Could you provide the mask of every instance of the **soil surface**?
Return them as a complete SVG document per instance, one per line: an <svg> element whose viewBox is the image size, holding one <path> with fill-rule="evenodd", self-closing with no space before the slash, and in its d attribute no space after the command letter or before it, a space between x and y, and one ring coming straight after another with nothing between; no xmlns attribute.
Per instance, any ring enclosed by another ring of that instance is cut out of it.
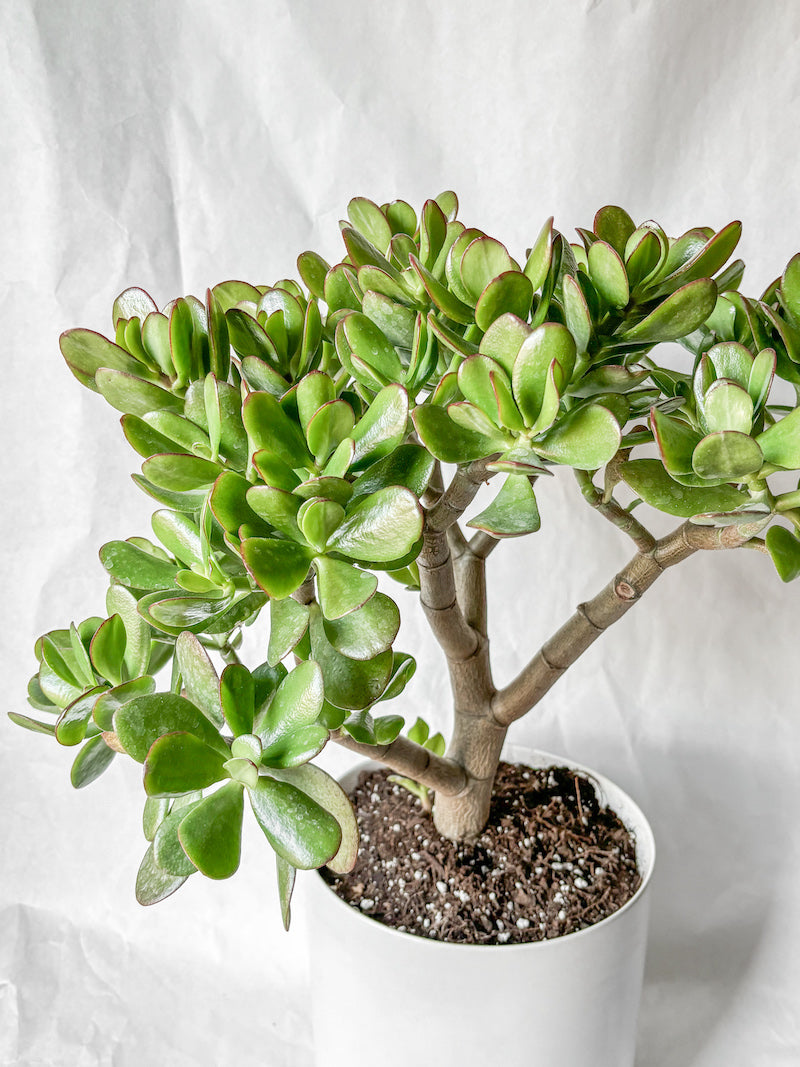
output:
<svg viewBox="0 0 800 1067"><path fill-rule="evenodd" d="M604 919L630 900L641 883L632 836L612 810L600 807L592 781L563 767L536 769L500 763L488 827L473 845L457 845L439 836L419 800L401 786L390 781L386 770L362 774L352 795L362 837L355 869L342 878L325 873L326 879L342 899L377 920L400 931L443 941L496 945L537 941L574 932Z"/></svg>

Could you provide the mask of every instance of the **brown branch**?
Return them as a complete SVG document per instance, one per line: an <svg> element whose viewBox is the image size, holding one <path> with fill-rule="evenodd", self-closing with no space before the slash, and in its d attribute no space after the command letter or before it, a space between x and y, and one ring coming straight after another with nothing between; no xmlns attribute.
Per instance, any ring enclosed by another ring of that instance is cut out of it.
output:
<svg viewBox="0 0 800 1067"><path fill-rule="evenodd" d="M394 771L412 779L443 795L454 796L466 789L468 782L467 772L455 761L441 757L401 735L389 745L377 746L360 743L339 729L331 733L331 739L344 748L382 763Z"/></svg>
<svg viewBox="0 0 800 1067"><path fill-rule="evenodd" d="M736 526L721 528L697 526L687 521L670 534L655 543L650 551L637 553L623 570L594 598L578 607L575 613L543 646L510 684L497 692L492 701L492 711L496 722L506 726L521 717L537 704L549 689L594 641L629 610L664 571L700 550L715 550L742 547L753 534Z"/></svg>
<svg viewBox="0 0 800 1067"><path fill-rule="evenodd" d="M632 539L640 553L650 552L656 544L656 538L631 513L627 511L612 497L606 501L603 493L595 486L589 472L574 470L574 474L583 495L591 507Z"/></svg>
<svg viewBox="0 0 800 1067"><path fill-rule="evenodd" d="M469 550L473 555L485 560L497 546L500 542L500 539L485 531L480 530L469 540Z"/></svg>
<svg viewBox="0 0 800 1067"><path fill-rule="evenodd" d="M431 532L442 532L457 521L472 501L481 485L493 475L486 466L498 457L495 455L458 467L451 483L427 514L426 523Z"/></svg>
<svg viewBox="0 0 800 1067"><path fill-rule="evenodd" d="M478 635L467 622L458 601L453 563L446 531L429 531L426 524L423 535L423 545L417 560L420 582L420 600L434 636L443 649L448 660L462 660L468 658L478 646Z"/></svg>

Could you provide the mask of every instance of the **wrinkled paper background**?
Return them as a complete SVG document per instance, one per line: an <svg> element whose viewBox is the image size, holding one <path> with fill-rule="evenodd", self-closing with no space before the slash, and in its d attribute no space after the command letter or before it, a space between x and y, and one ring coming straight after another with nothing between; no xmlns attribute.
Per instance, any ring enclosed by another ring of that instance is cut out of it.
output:
<svg viewBox="0 0 800 1067"><path fill-rule="evenodd" d="M7 710L23 710L35 635L102 610L105 579L95 553L104 541L148 532L151 507L127 478L138 467L110 408L71 379L57 350L58 333L76 324L109 332L112 298L130 284L147 288L159 303L233 276L263 283L293 273L297 253L312 246L333 261L339 254L337 223L353 194L420 203L448 186L459 191L462 219L495 235L521 256L549 214L570 234L606 202L623 204L638 220L655 216L670 233L742 218L746 292L759 293L800 246L798 106L800 7L791 2L613 0L375 3L176 0L112 6L99 1L6 0L1 12L2 363L3 683ZM661 580L638 607L588 653L513 736L594 766L630 790L650 815L660 847L637 1067L787 1066L800 1062L800 724L796 686L799 585L782 586L764 556L741 552L694 557ZM122 760L84 793L69 786L70 754L2 720L0 746L0 1064L312 1067L302 911L288 937L279 928L271 854L251 825L239 874L227 884L197 878L153 910L136 905L132 887L142 852L139 774ZM542 487L543 531L497 552L489 562L496 676L506 681L580 600L598 590L631 554L619 534L581 504L568 477ZM397 646L415 652L421 665L403 706L446 728L447 686L420 617L408 614ZM349 1011L346 977L334 994ZM328 766L347 765L343 753L330 753Z"/></svg>

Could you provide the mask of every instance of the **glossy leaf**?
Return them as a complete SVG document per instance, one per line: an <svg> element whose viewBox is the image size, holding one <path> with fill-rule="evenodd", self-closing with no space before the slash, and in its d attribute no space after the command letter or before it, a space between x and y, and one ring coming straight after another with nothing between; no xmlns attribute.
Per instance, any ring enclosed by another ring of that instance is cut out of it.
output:
<svg viewBox="0 0 800 1067"><path fill-rule="evenodd" d="M250 394L242 408L243 421L254 452L263 449L267 449L292 468L311 464L311 458L307 449L305 439L300 429L286 413L274 396L264 392Z"/></svg>
<svg viewBox="0 0 800 1067"><path fill-rule="evenodd" d="M687 335L704 323L714 310L717 295L716 284L708 279L699 279L683 286L673 293L642 320L621 335L626 342L661 342L672 341Z"/></svg>
<svg viewBox="0 0 800 1067"><path fill-rule="evenodd" d="M324 625L325 633L330 643L336 650L352 659L370 659L390 648L397 635L400 624L400 613L395 603L387 595L377 592L362 606L334 620L325 620Z"/></svg>
<svg viewBox="0 0 800 1067"><path fill-rule="evenodd" d="M172 894L184 884L186 877L171 875L156 865L153 853L152 843L146 853L138 871L136 882L136 898L139 904L147 906L160 902Z"/></svg>
<svg viewBox="0 0 800 1067"><path fill-rule="evenodd" d="M368 660L356 660L341 654L332 646L326 635L320 611L312 606L310 626L311 649L314 660L319 664L323 675L326 699L335 706L350 710L366 708L381 696L391 676L393 657L392 651L388 651Z"/></svg>
<svg viewBox="0 0 800 1067"><path fill-rule="evenodd" d="M434 457L446 463L464 463L479 459L500 451L491 440L482 435L458 426L452 420L445 410L435 406L417 406L412 413L413 422L423 444Z"/></svg>
<svg viewBox="0 0 800 1067"><path fill-rule="evenodd" d="M625 210L615 205L609 205L600 209L595 216L593 226L594 232L602 242L606 242L621 255L623 254L628 240L635 229L633 221Z"/></svg>
<svg viewBox="0 0 800 1067"><path fill-rule="evenodd" d="M161 797L179 795L205 788L228 776L224 768L225 757L207 745L194 734L186 732L175 732L161 736L152 744L144 762L144 787L148 796Z"/></svg>
<svg viewBox="0 0 800 1067"><path fill-rule="evenodd" d="M618 251L610 244L598 239L588 250L588 258L589 274L594 287L606 303L613 308L624 308L628 303L630 295L628 279L624 264Z"/></svg>
<svg viewBox="0 0 800 1067"><path fill-rule="evenodd" d="M313 555L310 550L301 545L290 542L264 538L248 538L241 543L241 553L246 566L256 583L271 597L281 599L288 596L300 586L306 577Z"/></svg>
<svg viewBox="0 0 800 1067"><path fill-rule="evenodd" d="M178 636L175 646L175 655L188 699L205 714L211 723L219 729L224 723L220 702L219 679L207 652L195 635L185 631Z"/></svg>
<svg viewBox="0 0 800 1067"><path fill-rule="evenodd" d="M697 488L681 485L672 479L658 459L636 459L625 464L620 468L623 479L644 502L670 515L688 518L697 514L716 511L721 512L731 511L747 501L748 496L729 485Z"/></svg>
<svg viewBox="0 0 800 1067"><path fill-rule="evenodd" d="M534 443L537 452L548 460L585 470L597 469L613 457L620 446L620 430L617 420L607 408L595 405L576 409L564 417Z"/></svg>
<svg viewBox="0 0 800 1067"><path fill-rule="evenodd" d="M99 728L104 731L113 731L113 714L128 701L140 696L147 696L155 692L156 685L154 677L147 675L142 675L122 684L95 695L94 701L91 712L92 717Z"/></svg>
<svg viewBox="0 0 800 1067"><path fill-rule="evenodd" d="M552 258L553 236L553 220L551 216L545 223L536 240L527 259L524 272L531 282L534 291L539 290L547 278ZM510 374L510 367L506 368Z"/></svg>
<svg viewBox="0 0 800 1067"><path fill-rule="evenodd" d="M703 406L703 416L709 432L732 430L749 435L752 426L753 412L753 402L747 391L734 382L723 379L719 379L713 383L704 397Z"/></svg>
<svg viewBox="0 0 800 1067"><path fill-rule="evenodd" d="M758 444L745 433L734 431L722 431L709 434L699 442L694 451L692 458L693 471L703 479L721 479L727 481L736 481L759 470L763 464L764 458Z"/></svg>
<svg viewBox="0 0 800 1067"><path fill-rule="evenodd" d="M756 438L764 458L764 461L787 469L800 469L800 408L796 408L771 426Z"/></svg>
<svg viewBox="0 0 800 1067"><path fill-rule="evenodd" d="M143 763L155 741L160 737L177 732L190 733L198 740L215 749L224 756L227 752L227 748L209 719L186 698L170 693L158 693L137 697L120 706L113 716L113 729L126 752L137 762Z"/></svg>
<svg viewBox="0 0 800 1067"><path fill-rule="evenodd" d="M302 503L300 498L287 491L267 486L255 485L247 491L247 503L258 516L276 530L295 541L303 543L303 536L298 525L297 516Z"/></svg>
<svg viewBox="0 0 800 1067"><path fill-rule="evenodd" d="M277 664L291 652L304 635L308 626L309 608L291 598L270 601L270 633L267 660L273 666Z"/></svg>
<svg viewBox="0 0 800 1067"><path fill-rule="evenodd" d="M338 853L342 838L342 831L337 819L303 791L286 781L279 781L271 777L261 776L255 789L248 790L254 814L266 837L278 855L297 869L305 870L319 867L329 862Z"/></svg>
<svg viewBox="0 0 800 1067"><path fill-rule="evenodd" d="M548 373L551 364L555 359L560 372L555 384L562 388L571 377L576 355L576 346L571 334L563 325L556 323L547 323L534 330L521 346L513 367L512 384L515 400L528 426L532 426L540 412L545 392Z"/></svg>
<svg viewBox="0 0 800 1067"><path fill-rule="evenodd" d="M422 512L416 497L409 490L399 487L387 487L357 501L350 507L344 520L330 539L330 548L357 560L380 562L388 562L405 556L422 534Z"/></svg>
<svg viewBox="0 0 800 1067"><path fill-rule="evenodd" d="M113 685L118 685L123 681L124 659L127 638L123 622L119 615L114 614L103 622L96 632L90 644L90 656L97 671Z"/></svg>
<svg viewBox="0 0 800 1067"><path fill-rule="evenodd" d="M232 876L239 867L241 851L241 838L244 804L242 786L237 782L229 782L194 806L179 824L178 835L183 850L194 865L206 876L215 879L223 879Z"/></svg>
<svg viewBox="0 0 800 1067"><path fill-rule="evenodd" d="M314 564L317 575L317 589L319 602L326 619L335 620L360 607L372 597L377 587L377 576L367 571L361 570L346 562L323 556L315 558Z"/></svg>
<svg viewBox="0 0 800 1067"><path fill-rule="evenodd" d="M163 410L179 412L183 409L183 402L181 398L139 376L143 368L139 364L139 371L136 375L117 370L102 368L98 369L95 375L95 381L98 390L112 407L125 414L143 416L149 412Z"/></svg>
<svg viewBox="0 0 800 1067"><path fill-rule="evenodd" d="M355 426L352 436L355 446L351 465L356 469L363 469L367 464L375 461L393 452L396 447L402 443L406 433L408 417L408 394L401 385L390 385L381 390L375 397L366 412Z"/></svg>
<svg viewBox="0 0 800 1067"><path fill-rule="evenodd" d="M470 527L485 531L496 537L512 537L534 532L539 529L541 522L533 488L528 478L522 475L510 474L506 479L501 489L491 504L478 515L466 524Z"/></svg>
<svg viewBox="0 0 800 1067"><path fill-rule="evenodd" d="M179 828L181 823L202 800L196 799L184 804L174 803L170 812L160 823L153 837L153 852L155 861L161 869L174 876L188 877L198 869L186 854L179 839ZM147 798L151 801L155 798Z"/></svg>
<svg viewBox="0 0 800 1067"><path fill-rule="evenodd" d="M479 297L475 312L475 321L484 332L503 314L510 313L524 320L529 314L533 296L533 286L526 274L516 271L507 271L490 281Z"/></svg>
<svg viewBox="0 0 800 1067"><path fill-rule="evenodd" d="M789 582L800 576L800 540L791 532L782 526L774 525L766 533L766 545L778 573L782 581Z"/></svg>
<svg viewBox="0 0 800 1067"><path fill-rule="evenodd" d="M156 454L147 459L141 467L145 478L156 486L174 492L180 492L206 488L212 485L221 472L219 464L201 457L184 454Z"/></svg>

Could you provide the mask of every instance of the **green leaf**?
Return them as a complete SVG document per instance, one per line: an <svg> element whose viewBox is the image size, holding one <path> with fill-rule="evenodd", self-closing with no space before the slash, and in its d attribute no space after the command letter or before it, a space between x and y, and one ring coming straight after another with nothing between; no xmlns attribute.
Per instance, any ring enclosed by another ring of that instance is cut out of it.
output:
<svg viewBox="0 0 800 1067"><path fill-rule="evenodd" d="M473 310L469 305L464 303L426 269L415 255L409 257L411 266L421 282L428 296L438 310L455 322L463 324L471 324L474 318Z"/></svg>
<svg viewBox="0 0 800 1067"><path fill-rule="evenodd" d="M552 259L553 237L553 217L550 217L543 226L532 248L525 265L524 272L531 282L534 291L540 289L548 275ZM505 368L510 372L510 365Z"/></svg>
<svg viewBox="0 0 800 1067"><path fill-rule="evenodd" d="M352 484L352 497L369 495L388 486L403 486L411 490L417 497L421 497L428 485L434 466L434 460L427 450L417 444L402 444L389 455L370 465ZM318 495L331 496L330 492L322 492ZM347 499L339 499L340 503L347 504Z"/></svg>
<svg viewBox="0 0 800 1067"><path fill-rule="evenodd" d="M284 410L274 396L265 392L250 393L242 408L243 422L251 443L251 451L267 449L293 469L311 464L311 458L306 447L305 439L300 429Z"/></svg>
<svg viewBox="0 0 800 1067"><path fill-rule="evenodd" d="M667 514L687 518L700 513L731 511L747 501L747 496L729 485L699 488L689 487L679 484L672 479L658 459L636 459L625 464L620 468L623 479L644 502Z"/></svg>
<svg viewBox="0 0 800 1067"><path fill-rule="evenodd" d="M421 508L415 495L403 487L388 487L367 496L359 498L348 510L346 517L330 539L330 548L357 560L380 562L389 562L402 557L408 553L421 535L423 518Z"/></svg>
<svg viewBox="0 0 800 1067"><path fill-rule="evenodd" d="M392 231L385 215L375 203L365 197L355 197L348 205L347 212L349 220L358 231L381 252L386 253L392 237Z"/></svg>
<svg viewBox="0 0 800 1067"><path fill-rule="evenodd" d="M392 345L408 349L412 347L417 316L416 312L386 295L371 290L365 292L362 305L364 314L369 318ZM363 272L376 269L364 267Z"/></svg>
<svg viewBox="0 0 800 1067"><path fill-rule="evenodd" d="M114 759L115 753L105 742L100 735L89 740L82 746L73 763L70 776L73 787L82 788L94 781L103 773Z"/></svg>
<svg viewBox="0 0 800 1067"><path fill-rule="evenodd" d="M788 469L800 469L800 408L796 408L787 415L771 426L756 438L765 462Z"/></svg>
<svg viewBox="0 0 800 1067"><path fill-rule="evenodd" d="M558 323L547 323L538 327L530 334L521 347L513 366L512 381L514 397L527 425L533 425L542 407L550 365L555 359L558 369L555 383L562 391L572 374L576 355L575 341L566 327Z"/></svg>
<svg viewBox="0 0 800 1067"><path fill-rule="evenodd" d="M562 281L564 313L566 325L575 340L577 351L580 355L586 352L591 338L592 328L592 321L590 312L581 288L575 278L570 275L565 275Z"/></svg>
<svg viewBox="0 0 800 1067"><path fill-rule="evenodd" d="M381 331L366 315L359 312L353 312L343 319L338 329L343 330L351 352L388 381L397 381L403 378L403 367L394 347Z"/></svg>
<svg viewBox="0 0 800 1067"><path fill-rule="evenodd" d="M317 589L320 606L327 620L334 620L360 607L372 597L377 587L377 577L369 572L357 568L348 563L325 556L320 556L315 559L314 564L317 575Z"/></svg>
<svg viewBox="0 0 800 1067"><path fill-rule="evenodd" d="M412 419L422 443L435 458L447 463L464 463L483 458L501 450L492 439L456 425L445 410L440 407L432 405L417 406L412 413Z"/></svg>
<svg viewBox="0 0 800 1067"><path fill-rule="evenodd" d="M768 530L766 536L766 545L781 580L785 582L791 582L800 575L800 540L791 532L782 526L774 525Z"/></svg>
<svg viewBox="0 0 800 1067"><path fill-rule="evenodd" d="M221 472L221 467L213 461L197 456L170 453L153 455L143 463L142 470L145 478L159 488L175 492L191 491L205 488L213 484Z"/></svg>
<svg viewBox="0 0 800 1067"><path fill-rule="evenodd" d="M343 507L334 501L318 498L312 498L304 503L298 513L299 525L306 540L317 552L324 552L330 538L344 519L345 511Z"/></svg>
<svg viewBox="0 0 800 1067"><path fill-rule="evenodd" d="M627 242L635 229L633 221L625 210L615 205L608 205L598 210L595 216L593 226L594 232L602 242L606 242L621 255L625 252Z"/></svg>
<svg viewBox="0 0 800 1067"><path fill-rule="evenodd" d="M408 394L402 386L395 384L383 388L375 397L365 413L355 426L352 435L355 446L352 462L353 469L362 469L369 464L393 452L402 442L406 434L408 415Z"/></svg>
<svg viewBox="0 0 800 1067"><path fill-rule="evenodd" d="M533 488L528 478L523 475L509 474L501 489L491 504L467 524L470 527L482 530L496 537L512 537L538 531L541 522Z"/></svg>
<svg viewBox="0 0 800 1067"><path fill-rule="evenodd" d="M79 380L93 390L97 389L95 375L103 368L146 378L152 376L152 372L123 349L96 332L84 329L71 329L62 334L59 340L59 347L70 369Z"/></svg>
<svg viewBox="0 0 800 1067"><path fill-rule="evenodd" d="M716 377L729 379L736 383L743 388L747 388L753 364L753 356L745 346L735 342L722 342L711 347L708 351L707 355L716 373Z"/></svg>
<svg viewBox="0 0 800 1067"><path fill-rule="evenodd" d="M509 271L518 271L519 267L511 258L503 245L491 237L478 237L469 244L461 257L459 271L462 282L472 301L473 305L477 303L483 292L492 280ZM533 286L533 280L526 270L529 279Z"/></svg>
<svg viewBox="0 0 800 1067"><path fill-rule="evenodd" d="M535 450L548 460L585 470L595 470L611 459L619 448L621 437L617 420L607 408L600 406L589 406L574 409L534 442Z"/></svg>
<svg viewBox="0 0 800 1067"><path fill-rule="evenodd" d="M408 683L416 672L416 660L407 653L394 652L390 679L384 691L379 699L381 702L393 699L402 693Z"/></svg>
<svg viewBox="0 0 800 1067"><path fill-rule="evenodd" d="M303 502L298 497L282 489L257 485L247 491L247 503L257 515L275 529L295 541L303 543L304 539L297 521L298 512Z"/></svg>
<svg viewBox="0 0 800 1067"><path fill-rule="evenodd" d="M650 419L655 440L658 446L663 464L671 476L691 475L693 470L692 465L692 458L695 448L701 439L699 434L684 422L667 414L663 414L653 407Z"/></svg>
<svg viewBox="0 0 800 1067"><path fill-rule="evenodd" d="M333 400L323 405L310 420L306 429L306 435L308 446L318 465L322 465L334 449L346 438L351 436L355 422L353 410L345 400Z"/></svg>
<svg viewBox="0 0 800 1067"><path fill-rule="evenodd" d="M508 375L512 375L515 361L523 344L531 334L531 328L515 315L507 313L495 320L486 332L480 343L480 353L494 359L501 365Z"/></svg>
<svg viewBox="0 0 800 1067"><path fill-rule="evenodd" d="M475 321L484 332L503 314L511 313L524 320L529 314L533 297L533 286L526 274L516 271L508 271L491 280L479 297L475 312Z"/></svg>
<svg viewBox="0 0 800 1067"><path fill-rule="evenodd" d="M394 654L389 650L369 660L357 660L344 656L335 649L328 640L319 608L311 605L310 632L312 656L322 670L326 699L336 707L359 710L367 707L381 696L391 675Z"/></svg>
<svg viewBox="0 0 800 1067"><path fill-rule="evenodd" d="M371 659L390 648L397 635L400 624L400 613L394 601L384 594L377 592L362 606L334 620L327 619L324 624L325 633L332 646L342 654L353 659Z"/></svg>
<svg viewBox="0 0 800 1067"><path fill-rule="evenodd" d="M146 906L157 903L171 895L185 883L186 877L170 875L156 864L153 853L152 843L146 852L138 872L136 882L136 898L139 904Z"/></svg>
<svg viewBox="0 0 800 1067"><path fill-rule="evenodd" d="M205 798L179 823L178 836L184 851L193 864L207 877L218 879L230 878L239 867L241 851L241 839L243 812L243 788L238 782L228 782L213 794Z"/></svg>
<svg viewBox="0 0 800 1067"><path fill-rule="evenodd" d="M168 813L170 808L170 801L165 798L147 798L144 805L142 820L142 826L144 835L146 840L152 842L155 836L157 829Z"/></svg>
<svg viewBox="0 0 800 1067"><path fill-rule="evenodd" d="M301 545L290 542L264 538L248 538L241 543L241 553L246 566L255 581L271 598L282 599L288 596L298 588L306 578L313 555L310 550Z"/></svg>
<svg viewBox="0 0 800 1067"><path fill-rule="evenodd" d="M288 932L291 920L291 911L290 904L297 871L295 867L276 853L276 867L278 883L278 888L281 912L284 929Z"/></svg>
<svg viewBox="0 0 800 1067"><path fill-rule="evenodd" d="M703 324L713 311L716 302L717 292L715 282L702 278L688 283L673 293L640 322L623 333L620 339L626 342L663 342L676 340L686 336Z"/></svg>
<svg viewBox="0 0 800 1067"><path fill-rule="evenodd" d="M32 732L51 736L55 736L55 724L32 719L28 716L14 712L8 712L9 719L17 725Z"/></svg>
<svg viewBox="0 0 800 1067"><path fill-rule="evenodd" d="M170 812L160 823L153 837L154 860L160 868L171 875L188 877L198 869L185 853L179 838L179 826L187 816L202 801L198 799L185 804L176 801Z"/></svg>
<svg viewBox="0 0 800 1067"><path fill-rule="evenodd" d="M123 585L145 590L157 590L174 585L174 579L178 572L178 566L170 561L154 556L127 541L112 541L102 547L99 554L101 562L110 575Z"/></svg>
<svg viewBox="0 0 800 1067"><path fill-rule="evenodd" d="M706 479L720 479L726 481L736 481L761 469L764 459L758 444L745 433L734 431L722 431L709 434L698 443L692 457L693 470L700 477Z"/></svg>
<svg viewBox="0 0 800 1067"><path fill-rule="evenodd" d="M255 685L250 671L243 664L229 664L223 671L220 679L219 688L220 701L225 720L231 729L235 737L251 734L253 730L255 707ZM295 601L272 602L272 608L277 603L284 605Z"/></svg>
<svg viewBox="0 0 800 1067"><path fill-rule="evenodd" d="M342 832L337 819L305 793L288 782L261 775L256 788L248 791L253 812L270 844L282 859L299 869L314 869L331 861L338 852L342 839Z"/></svg>
<svg viewBox="0 0 800 1067"><path fill-rule="evenodd" d="M156 684L154 678L148 675L142 675L120 685L103 691L95 697L91 712L92 717L99 728L104 731L113 731L113 715L122 705L139 696L146 696L155 692Z"/></svg>
<svg viewBox="0 0 800 1067"><path fill-rule="evenodd" d="M320 256L312 251L307 251L300 254L297 260L297 265L300 276L310 293L320 299L324 299L324 287L325 277L331 266Z"/></svg>
<svg viewBox="0 0 800 1067"><path fill-rule="evenodd" d="M730 430L749 435L752 427L753 411L753 402L746 390L730 380L719 379L710 386L703 400L703 416L709 432Z"/></svg>
<svg viewBox="0 0 800 1067"><path fill-rule="evenodd" d="M219 678L205 649L194 634L185 631L178 636L175 646L175 654L188 699L219 729L223 728L224 722L220 700Z"/></svg>
<svg viewBox="0 0 800 1067"><path fill-rule="evenodd" d="M613 308L623 308L629 303L630 295L628 279L624 264L617 250L610 244L598 239L588 250L588 262L590 278L595 288L606 303Z"/></svg>
<svg viewBox="0 0 800 1067"><path fill-rule="evenodd" d="M106 593L106 607L110 615L116 614L121 618L125 632L125 644L123 660L129 678L138 678L147 672L150 661L152 641L150 628L140 614L136 597L124 585L112 584Z"/></svg>
<svg viewBox="0 0 800 1067"><path fill-rule="evenodd" d="M747 390L753 402L755 410L758 411L766 401L769 394L774 377L776 366L776 353L772 348L762 350L754 360L747 383Z"/></svg>
<svg viewBox="0 0 800 1067"><path fill-rule="evenodd" d="M227 755L227 747L215 728L205 715L186 699L172 693L158 693L134 698L126 702L113 715L113 728L123 748L137 762L143 763L155 741L162 736L179 732L192 734L196 739L217 750L223 757Z"/></svg>
<svg viewBox="0 0 800 1067"><path fill-rule="evenodd" d="M301 728L315 723L321 710L324 696L323 679L319 666L312 660L307 660L294 668L280 683L271 701L259 730L259 735L266 749L289 737Z"/></svg>
<svg viewBox="0 0 800 1067"><path fill-rule="evenodd" d="M186 514L168 510L159 510L152 515L151 523L154 533L169 552L188 567L195 565L204 566L204 558L199 527Z"/></svg>
<svg viewBox="0 0 800 1067"><path fill-rule="evenodd" d="M304 430L306 430L312 418L322 406L336 399L336 391L333 381L328 375L318 371L314 371L304 376L297 386L296 395L299 418Z"/></svg>
<svg viewBox="0 0 800 1067"><path fill-rule="evenodd" d="M309 608L291 598L280 600L271 600L270 605L270 633L267 660L272 666L276 665L292 651L305 634L308 626Z"/></svg>
<svg viewBox="0 0 800 1067"><path fill-rule="evenodd" d="M62 711L56 724L55 735L60 744L67 746L73 746L79 744L86 735L88 725L91 719L93 706L99 695L105 691L103 686L97 686L79 696Z"/></svg>
<svg viewBox="0 0 800 1067"><path fill-rule="evenodd" d="M144 787L147 795L159 797L179 795L205 788L226 777L227 773L224 768L225 757L207 745L194 734L186 732L174 732L162 736L153 742L144 762Z"/></svg>
<svg viewBox="0 0 800 1067"><path fill-rule="evenodd" d="M139 371L136 375L117 370L102 368L98 369L95 376L97 388L111 406L125 414L143 416L149 412L162 410L179 412L183 410L183 399L138 376L144 368L139 364Z"/></svg>
<svg viewBox="0 0 800 1067"><path fill-rule="evenodd" d="M800 324L800 253L797 253L789 262L782 276L779 293L782 303L796 324Z"/></svg>
<svg viewBox="0 0 800 1067"><path fill-rule="evenodd" d="M734 221L712 236L693 254L673 272L661 280L652 291L652 295L658 296L675 289L677 285L683 285L696 279L710 278L730 257L737 245L741 235L741 222Z"/></svg>
<svg viewBox="0 0 800 1067"><path fill-rule="evenodd" d="M126 631L122 620L119 615L114 614L103 622L96 632L90 643L90 657L98 673L108 680L113 685L119 685L123 680L123 673L124 657L126 646Z"/></svg>

